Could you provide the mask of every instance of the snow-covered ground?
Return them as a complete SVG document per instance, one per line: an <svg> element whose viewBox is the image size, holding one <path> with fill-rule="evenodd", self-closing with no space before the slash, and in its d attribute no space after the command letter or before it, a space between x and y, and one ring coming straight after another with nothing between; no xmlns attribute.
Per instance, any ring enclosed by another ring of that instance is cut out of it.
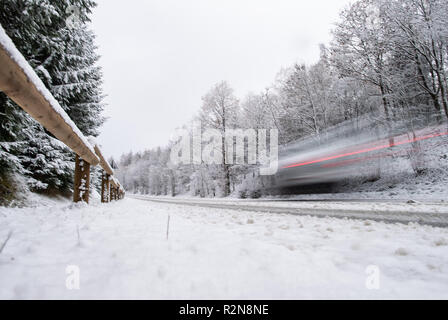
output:
<svg viewBox="0 0 448 320"><path fill-rule="evenodd" d="M367 221L249 212L226 209L213 209L143 201L127 198L118 202L107 204L76 205L57 202L47 206L19 209L0 208L0 249L11 230L12 235L0 255L0 299L52 298L74 299L79 298L232 299L371 298L423 298L448 299L448 229L412 224L389 224ZM72 280L74 273L66 274L68 265L79 266L80 289L69 290L66 286L67 277ZM376 284L379 278L379 289L367 289L366 282ZM168 240L166 235L168 215L170 219Z"/></svg>

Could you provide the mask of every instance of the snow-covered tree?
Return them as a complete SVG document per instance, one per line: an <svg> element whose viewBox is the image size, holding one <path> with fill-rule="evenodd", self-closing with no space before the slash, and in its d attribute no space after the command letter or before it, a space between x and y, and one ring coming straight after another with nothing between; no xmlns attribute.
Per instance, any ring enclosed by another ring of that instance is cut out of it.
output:
<svg viewBox="0 0 448 320"><path fill-rule="evenodd" d="M203 128L208 129L217 129L221 134L221 143L220 141L221 150L215 150L221 153L223 175L222 182L222 190L224 196L228 196L231 192L230 183L230 165L226 163L227 156L226 137L226 130L234 128L237 122L237 118L239 110L239 104L237 99L233 93L233 89L224 81L215 85L202 99L203 104L199 115Z"/></svg>
<svg viewBox="0 0 448 320"><path fill-rule="evenodd" d="M0 23L19 50L34 69L37 74L80 129L87 135L98 136L98 130L104 121L101 115L103 109L101 85L101 71L96 65L98 57L95 51L94 36L87 26L90 13L96 2L88 0L1 0L0 5ZM9 167L9 172L15 172L25 176L29 187L35 190L49 190L67 191L72 187L73 163L74 157L71 151L59 142L48 132L2 93L0 93L0 165ZM72 6L78 8L77 13L78 24L72 25L66 23L73 13L68 9Z"/></svg>

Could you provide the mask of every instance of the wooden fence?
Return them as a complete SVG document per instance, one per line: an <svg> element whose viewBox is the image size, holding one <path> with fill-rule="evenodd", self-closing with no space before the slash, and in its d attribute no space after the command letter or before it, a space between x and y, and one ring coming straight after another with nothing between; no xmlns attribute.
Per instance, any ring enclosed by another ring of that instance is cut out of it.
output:
<svg viewBox="0 0 448 320"><path fill-rule="evenodd" d="M51 94L23 56L17 49L0 24L0 91L2 91L58 139L68 146L76 155L73 202L83 201L89 203L90 173L90 167L99 164L102 168L102 179L101 202L107 202L124 198L125 191L118 181L113 175L114 171L104 157L98 145L85 137Z"/></svg>

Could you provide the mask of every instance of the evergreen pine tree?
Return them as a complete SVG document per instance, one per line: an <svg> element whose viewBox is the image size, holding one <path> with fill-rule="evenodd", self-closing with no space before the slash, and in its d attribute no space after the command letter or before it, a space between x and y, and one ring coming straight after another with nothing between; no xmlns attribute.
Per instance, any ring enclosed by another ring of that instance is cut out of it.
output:
<svg viewBox="0 0 448 320"><path fill-rule="evenodd" d="M96 64L99 56L95 53L94 36L87 26L90 13L96 2L88 0L0 0L0 23L19 50L71 118L84 134L97 136L104 119L101 115L103 109L101 85L101 70ZM0 166L2 171L18 173L25 176L29 187L35 190L50 190L56 188L61 191L68 190L72 187L73 179L74 155L68 148L58 141L48 132L2 93L0 93ZM80 23L74 26L67 24L67 20L72 13L67 9L76 6Z"/></svg>

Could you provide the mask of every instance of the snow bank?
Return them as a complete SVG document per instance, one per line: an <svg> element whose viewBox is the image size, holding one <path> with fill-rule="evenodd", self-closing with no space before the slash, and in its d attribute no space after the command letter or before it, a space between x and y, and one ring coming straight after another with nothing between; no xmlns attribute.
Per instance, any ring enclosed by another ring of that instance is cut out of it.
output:
<svg viewBox="0 0 448 320"><path fill-rule="evenodd" d="M405 225L325 218L202 208L148 202L131 199L101 205L62 204L44 208L12 209L0 208L0 246L11 230L12 236L0 256L0 299L54 298L73 299L79 298L218 299L260 299L341 298L356 299L399 298L448 299L448 230L413 224ZM67 265L78 265L80 273L80 290L66 289ZM379 289L367 289L368 266L378 266L380 273ZM166 234L168 215L170 219L169 239Z"/></svg>

